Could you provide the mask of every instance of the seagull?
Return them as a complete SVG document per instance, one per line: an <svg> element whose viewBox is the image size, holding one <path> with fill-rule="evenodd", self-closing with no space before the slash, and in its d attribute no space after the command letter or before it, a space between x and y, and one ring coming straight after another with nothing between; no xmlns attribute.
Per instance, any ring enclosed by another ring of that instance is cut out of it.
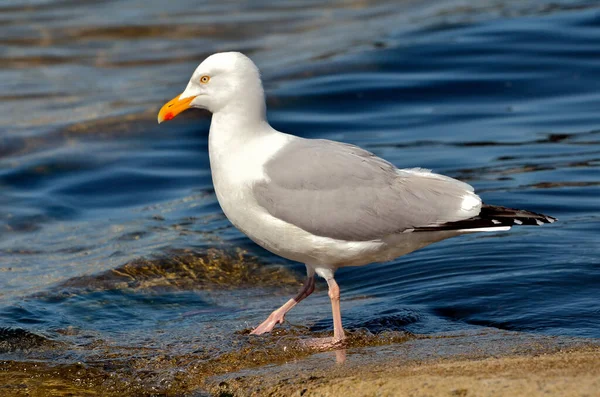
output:
<svg viewBox="0 0 600 397"><path fill-rule="evenodd" d="M468 233L505 231L516 225L540 225L554 222L556 218L528 211L484 204L471 185L421 168L399 169L389 162L357 146L324 139L306 139L275 130L267 121L265 96L259 70L251 59L238 51L212 54L197 67L183 92L164 105L158 113L158 123L172 119L188 108L205 109L212 113L208 146L213 184L217 199L224 213L233 225L260 246L279 256L305 264L308 277L298 294L272 313L250 333L260 335L271 331L293 307L312 293L315 287L315 274L326 280L331 304L334 330L332 338L317 338L312 346L325 348L340 345L345 338L340 309L340 289L333 276L338 268L388 261L439 241Z"/></svg>

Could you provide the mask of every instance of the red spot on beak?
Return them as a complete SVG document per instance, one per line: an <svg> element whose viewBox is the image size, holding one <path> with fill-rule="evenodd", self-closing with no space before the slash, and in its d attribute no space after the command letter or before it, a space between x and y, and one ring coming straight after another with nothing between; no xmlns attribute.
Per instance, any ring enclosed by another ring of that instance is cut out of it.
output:
<svg viewBox="0 0 600 397"><path fill-rule="evenodd" d="M163 120L166 121L171 120L175 117L174 116L172 112L169 112L165 114Z"/></svg>

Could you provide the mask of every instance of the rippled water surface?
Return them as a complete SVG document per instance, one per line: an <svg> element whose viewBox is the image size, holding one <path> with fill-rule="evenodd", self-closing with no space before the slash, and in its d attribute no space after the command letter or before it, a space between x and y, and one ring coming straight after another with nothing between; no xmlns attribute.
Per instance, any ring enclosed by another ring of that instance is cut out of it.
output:
<svg viewBox="0 0 600 397"><path fill-rule="evenodd" d="M77 2L55 0L24 2L8 0L0 5L0 202L0 356L20 360L31 357L31 350L50 348L54 360L100 362L113 352L135 349L136 358L176 354L211 361L222 356L221 371L233 352L273 352L280 337L299 338L332 330L325 283L318 284L317 293L291 312L280 336L250 338L244 334L296 291L303 279L303 265L285 261L262 250L231 226L221 212L212 188L207 150L208 113L188 112L168 124L156 125L156 112L164 102L182 91L196 65L211 52L236 49L248 53L261 68L268 96L269 118L276 129L306 137L335 139L360 145L400 167L426 167L471 183L486 202L547 213L561 220L551 226L515 228L508 233L471 235L447 240L388 263L339 270L337 276L342 292L342 311L346 329L363 336L389 331L400 341L404 332L419 334L469 332L487 327L549 335L600 338L600 166L600 8L593 1L491 1L467 7L461 2L386 1L322 2L217 2L111 1Z"/></svg>

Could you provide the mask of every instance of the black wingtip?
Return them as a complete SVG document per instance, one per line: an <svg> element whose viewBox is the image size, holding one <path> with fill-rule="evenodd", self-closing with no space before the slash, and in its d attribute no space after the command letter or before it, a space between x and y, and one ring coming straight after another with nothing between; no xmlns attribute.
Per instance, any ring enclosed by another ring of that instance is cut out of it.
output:
<svg viewBox="0 0 600 397"><path fill-rule="evenodd" d="M515 225L539 225L556 222L558 218L530 211L510 208L506 207L483 204L481 211L478 217L485 219L493 219L501 221L502 224L507 224L511 223Z"/></svg>
<svg viewBox="0 0 600 397"><path fill-rule="evenodd" d="M475 217L460 221L450 222L434 226L423 227L415 229L415 231L432 231L455 230L467 231L470 229L486 229L517 226L524 225L539 226L556 222L558 219L554 217L529 211L510 208L506 207L483 204L480 213Z"/></svg>

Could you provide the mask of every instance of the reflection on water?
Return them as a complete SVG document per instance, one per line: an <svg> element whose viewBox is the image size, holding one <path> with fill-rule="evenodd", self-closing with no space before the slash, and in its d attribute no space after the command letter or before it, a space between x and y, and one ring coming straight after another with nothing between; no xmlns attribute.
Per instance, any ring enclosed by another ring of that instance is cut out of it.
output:
<svg viewBox="0 0 600 397"><path fill-rule="evenodd" d="M440 243L391 262L338 271L345 325L349 333L348 362L363 347L394 343L414 343L425 335L479 332L488 327L541 334L599 338L600 313L596 293L600 278L599 253L600 65L597 57L600 34L597 5L582 1L488 1L468 9L449 2L431 4L420 1L289 2L213 3L148 1L94 2L5 0L0 7L0 267L0 359L11 360L10 372L35 371L65 391L92 391L100 384L107 393L164 391L185 377L187 391L203 387L207 376L306 357L311 353L296 345L300 339L331 334L331 315L325 285L317 284L317 293L292 311L285 325L261 339L247 336L250 329L291 296L302 283L304 267L276 257L255 246L229 224L218 207L212 188L207 151L208 114L192 111L158 129L155 113L163 102L181 91L194 67L210 52L233 49L245 51L261 66L269 99L269 118L276 128L302 136L336 139L360 145L402 167L427 167L472 183L486 202L528 209L558 217L561 222L541 228L516 228L509 233L465 236ZM51 370L33 367L25 358L61 364L61 377L47 377ZM118 373L129 385L111 378Z"/></svg>

